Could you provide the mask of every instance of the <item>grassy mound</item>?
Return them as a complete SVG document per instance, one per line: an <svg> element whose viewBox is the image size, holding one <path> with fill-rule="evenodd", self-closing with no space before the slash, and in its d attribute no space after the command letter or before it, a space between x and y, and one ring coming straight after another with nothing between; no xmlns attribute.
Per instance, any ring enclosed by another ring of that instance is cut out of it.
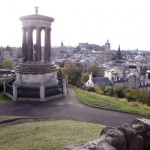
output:
<svg viewBox="0 0 150 150"><path fill-rule="evenodd" d="M21 124L2 127L0 127L0 150L57 150L62 147L67 145L74 144L83 143L99 138L99 133L100 131L104 126L97 124L88 123L76 121L64 120L56 120L54 121L37 122L31 123L27 123Z"/></svg>

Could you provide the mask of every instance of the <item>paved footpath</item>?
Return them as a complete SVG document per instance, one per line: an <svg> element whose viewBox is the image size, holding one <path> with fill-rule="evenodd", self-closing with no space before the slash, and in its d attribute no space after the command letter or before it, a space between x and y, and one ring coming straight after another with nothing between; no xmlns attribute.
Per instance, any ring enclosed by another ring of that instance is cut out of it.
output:
<svg viewBox="0 0 150 150"><path fill-rule="evenodd" d="M62 117L75 120L83 121L87 122L98 123L110 126L117 126L127 122L132 122L135 118L139 118L139 116L123 113L112 111L101 109L90 107L83 104L78 101L74 92L70 91L66 97L55 100L53 100L46 102L30 103L32 102L14 102L4 103L0 104L0 115L9 115L18 116L37 117L47 117L51 116L56 117Z"/></svg>

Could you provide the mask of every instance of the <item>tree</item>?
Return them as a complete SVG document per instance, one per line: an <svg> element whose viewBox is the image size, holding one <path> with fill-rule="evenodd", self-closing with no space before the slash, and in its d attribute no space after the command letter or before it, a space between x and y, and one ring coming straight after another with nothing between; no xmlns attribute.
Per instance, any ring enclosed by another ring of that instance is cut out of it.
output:
<svg viewBox="0 0 150 150"><path fill-rule="evenodd" d="M58 80L59 78L63 78L64 77L62 72L62 68L59 68L57 71L57 76Z"/></svg>
<svg viewBox="0 0 150 150"><path fill-rule="evenodd" d="M76 84L80 81L82 73L82 69L80 67L72 66L67 66L61 69L63 74L68 76L68 82L71 84L78 85Z"/></svg>
<svg viewBox="0 0 150 150"><path fill-rule="evenodd" d="M95 65L94 66L90 66L88 69L88 73L91 73L92 72L93 77L98 77L99 71L98 67Z"/></svg>
<svg viewBox="0 0 150 150"><path fill-rule="evenodd" d="M14 65L12 61L7 59L5 59L2 63L3 68L9 69L13 69L14 67Z"/></svg>
<svg viewBox="0 0 150 150"><path fill-rule="evenodd" d="M88 73L84 73L83 75L82 73L81 82L83 82L83 83L88 81L89 79L89 74Z"/></svg>

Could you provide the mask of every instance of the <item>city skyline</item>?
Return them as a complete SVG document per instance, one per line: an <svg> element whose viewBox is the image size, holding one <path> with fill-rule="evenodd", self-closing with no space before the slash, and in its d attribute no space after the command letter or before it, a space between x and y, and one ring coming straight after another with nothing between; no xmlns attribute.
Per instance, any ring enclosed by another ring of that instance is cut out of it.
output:
<svg viewBox="0 0 150 150"><path fill-rule="evenodd" d="M29 15L35 13L35 6L39 6L39 14L52 17L55 19L52 25L52 42L52 46L60 46L62 40L65 46L76 46L80 43L85 43L87 42L91 44L104 45L107 40L109 40L111 44L111 49L118 49L119 44L122 50L132 50L136 49L143 50L150 50L150 16L149 18L150 10L150 5L148 0L109 0L49 0L28 0L24 1L14 0L12 1L6 0L1 2L0 11L1 22L0 29L0 46L22 46L22 35L21 22L19 21L19 17Z"/></svg>

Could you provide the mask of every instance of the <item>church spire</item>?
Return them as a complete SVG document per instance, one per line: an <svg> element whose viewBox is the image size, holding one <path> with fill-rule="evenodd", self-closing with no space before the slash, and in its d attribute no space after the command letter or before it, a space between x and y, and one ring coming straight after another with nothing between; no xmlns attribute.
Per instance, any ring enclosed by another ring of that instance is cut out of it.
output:
<svg viewBox="0 0 150 150"><path fill-rule="evenodd" d="M61 47L63 47L63 39L61 42Z"/></svg>
<svg viewBox="0 0 150 150"><path fill-rule="evenodd" d="M118 52L120 52L120 45L119 43Z"/></svg>
<svg viewBox="0 0 150 150"><path fill-rule="evenodd" d="M121 55L120 45L119 45L117 53L117 59L120 60L122 59L122 53Z"/></svg>

